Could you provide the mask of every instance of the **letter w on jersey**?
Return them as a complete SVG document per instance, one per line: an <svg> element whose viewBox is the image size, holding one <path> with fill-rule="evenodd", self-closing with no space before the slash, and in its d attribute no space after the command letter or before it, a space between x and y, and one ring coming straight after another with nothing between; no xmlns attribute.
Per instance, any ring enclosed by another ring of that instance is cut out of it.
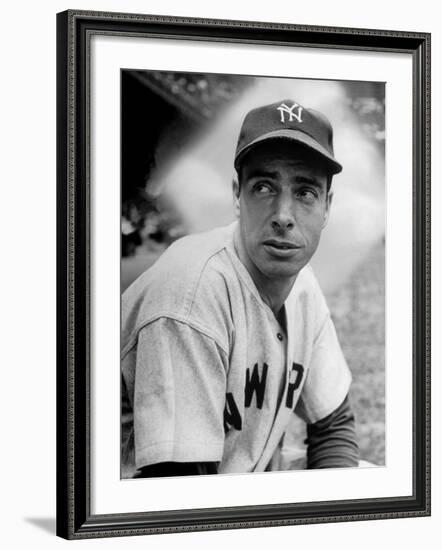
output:
<svg viewBox="0 0 442 550"><path fill-rule="evenodd" d="M288 116L288 122L292 122L295 118L299 123L303 123L302 122L301 114L302 116L303 107L296 103L295 103L290 107L283 103L277 108L280 112L281 118L281 122L284 123L286 122L285 117L286 113ZM295 109L297 110L295 113Z"/></svg>
<svg viewBox="0 0 442 550"><path fill-rule="evenodd" d="M261 410L262 408L264 400L268 367L268 363L263 363L261 375L258 363L255 363L251 374L248 367L246 371L246 377L244 391L244 403L245 407L250 407L253 399L253 395L256 395L256 407ZM234 398L233 393L229 392L226 395L226 400L224 412L224 430L226 434L229 430L230 426L234 427L237 431L242 429L242 419Z"/></svg>
<svg viewBox="0 0 442 550"><path fill-rule="evenodd" d="M256 362L253 368L252 374L250 377L250 370L248 367L246 373L245 398L245 407L250 407L252 400L253 394L256 393L256 404L258 409L262 408L264 398L268 366L265 362L263 365L261 378L260 376L257 363Z"/></svg>

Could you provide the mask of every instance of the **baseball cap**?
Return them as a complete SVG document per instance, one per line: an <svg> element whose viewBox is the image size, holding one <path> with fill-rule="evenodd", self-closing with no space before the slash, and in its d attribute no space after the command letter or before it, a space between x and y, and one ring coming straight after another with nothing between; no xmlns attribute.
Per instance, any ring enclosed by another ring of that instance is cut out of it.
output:
<svg viewBox="0 0 442 550"><path fill-rule="evenodd" d="M342 171L342 165L334 158L333 143L333 129L327 118L321 113L312 109L305 108L295 101L290 99L285 100L259 107L248 112L243 122L238 141L234 164L237 171L245 154L253 147L259 143L272 139L287 139L299 143L320 154L326 162L331 174L336 174Z"/></svg>

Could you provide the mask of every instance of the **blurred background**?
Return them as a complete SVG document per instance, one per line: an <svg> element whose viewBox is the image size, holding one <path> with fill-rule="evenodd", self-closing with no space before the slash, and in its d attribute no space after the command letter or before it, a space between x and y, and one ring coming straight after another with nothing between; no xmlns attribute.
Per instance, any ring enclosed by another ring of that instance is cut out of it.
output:
<svg viewBox="0 0 442 550"><path fill-rule="evenodd" d="M121 144L122 250L121 283L122 293L176 239L187 234L230 223L235 219L232 190L234 152L242 120L249 109L291 97L300 104L323 111L333 124L335 156L345 169L333 179L333 200L331 216L312 264L328 302L344 353L353 375L352 400L357 418L357 426L362 458L377 465L385 463L385 204L384 160L385 156L385 88L383 83L254 77L237 75L184 73L123 70L121 86ZM303 441L304 425L294 420L291 436L296 445Z"/></svg>

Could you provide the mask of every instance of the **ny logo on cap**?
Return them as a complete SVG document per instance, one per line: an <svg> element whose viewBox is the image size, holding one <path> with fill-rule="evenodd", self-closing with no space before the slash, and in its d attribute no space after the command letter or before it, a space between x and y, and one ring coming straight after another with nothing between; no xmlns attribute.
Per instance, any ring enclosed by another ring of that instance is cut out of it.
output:
<svg viewBox="0 0 442 550"><path fill-rule="evenodd" d="M284 102L276 109L280 111L281 118L281 122L285 124L285 114L288 114L289 118L288 121L291 122L295 119L300 123L302 123L301 115L303 110L303 107L296 103L293 104L292 107L287 106ZM297 109L296 114L293 110Z"/></svg>

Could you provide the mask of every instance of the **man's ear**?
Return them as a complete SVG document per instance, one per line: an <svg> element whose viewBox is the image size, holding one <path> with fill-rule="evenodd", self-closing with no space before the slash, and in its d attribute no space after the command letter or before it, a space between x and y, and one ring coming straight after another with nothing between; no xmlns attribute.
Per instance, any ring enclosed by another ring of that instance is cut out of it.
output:
<svg viewBox="0 0 442 550"><path fill-rule="evenodd" d="M232 187L234 202L234 212L236 217L239 218L240 208L240 203L239 205L240 197L240 187L238 179L236 175L235 175L232 180Z"/></svg>
<svg viewBox="0 0 442 550"><path fill-rule="evenodd" d="M324 216L323 224L323 228L327 225L329 218L331 205L333 197L333 193L334 192L330 191L327 193L326 200L326 206Z"/></svg>

